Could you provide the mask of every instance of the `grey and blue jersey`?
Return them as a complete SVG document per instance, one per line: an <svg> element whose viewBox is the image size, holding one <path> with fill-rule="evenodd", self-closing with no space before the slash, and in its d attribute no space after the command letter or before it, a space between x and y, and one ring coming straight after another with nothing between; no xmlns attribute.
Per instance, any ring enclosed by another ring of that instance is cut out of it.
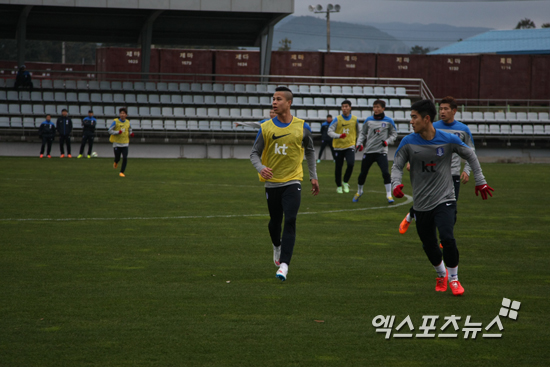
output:
<svg viewBox="0 0 550 367"><path fill-rule="evenodd" d="M364 154L378 153L387 154L389 148L382 143L386 141L388 145L393 143L397 137L397 130L393 119L386 116L382 119L378 120L371 116L370 116L364 122L359 134L356 145L364 145ZM366 139L366 146L364 143Z"/></svg>
<svg viewBox="0 0 550 367"><path fill-rule="evenodd" d="M443 131L456 135L463 142L468 146L475 152L474 141L472 135L468 126L460 122L455 120L449 124L445 123L442 119L433 123L434 128ZM453 176L459 176L461 173L461 158L457 154L453 154L453 159L451 171ZM464 167L464 172L468 175L470 175L471 169L469 164L466 160Z"/></svg>
<svg viewBox="0 0 550 367"><path fill-rule="evenodd" d="M413 208L417 211L428 211L445 202L456 201L451 172L453 152L468 161L475 177L476 185L487 184L474 151L466 145L455 135L436 129L435 137L429 141L424 139L417 133L413 133L404 137L396 151L391 174L393 188L402 183L403 169L407 162L411 164L410 175L414 201Z"/></svg>

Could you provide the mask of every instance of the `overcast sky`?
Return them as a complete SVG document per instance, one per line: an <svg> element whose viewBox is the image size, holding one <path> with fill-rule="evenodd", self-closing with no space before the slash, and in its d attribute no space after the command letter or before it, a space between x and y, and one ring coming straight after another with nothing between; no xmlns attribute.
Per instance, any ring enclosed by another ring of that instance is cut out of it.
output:
<svg viewBox="0 0 550 367"><path fill-rule="evenodd" d="M428 1L400 0L373 1L369 0L295 0L295 16L314 15L308 9L308 5L322 4L325 9L327 4L340 4L342 8L339 14L331 15L331 20L345 21L356 23L374 22L378 23L386 21L391 22L418 23L424 24L439 23L461 26L487 27L497 29L513 29L519 20L526 18L533 20L538 28L544 23L550 23L550 1L458 1L438 0ZM323 17L319 13L316 17Z"/></svg>

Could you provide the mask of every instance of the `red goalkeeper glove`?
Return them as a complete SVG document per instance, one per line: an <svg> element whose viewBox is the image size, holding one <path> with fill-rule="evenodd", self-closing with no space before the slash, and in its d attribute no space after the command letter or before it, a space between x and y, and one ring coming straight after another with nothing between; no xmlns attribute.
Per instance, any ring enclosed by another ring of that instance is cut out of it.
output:
<svg viewBox="0 0 550 367"><path fill-rule="evenodd" d="M340 135L339 138L342 139L347 137L347 135L348 134L344 133Z"/></svg>
<svg viewBox="0 0 550 367"><path fill-rule="evenodd" d="M388 145L387 141L383 141L382 143L384 147L387 147Z"/></svg>
<svg viewBox="0 0 550 367"><path fill-rule="evenodd" d="M486 184L482 185L475 186L475 193L477 197L480 192L483 200L487 200L488 197L487 194L492 197L493 196L491 192L492 191L494 191L495 190Z"/></svg>
<svg viewBox="0 0 550 367"><path fill-rule="evenodd" d="M122 134L122 130L119 130L118 134Z"/></svg>
<svg viewBox="0 0 550 367"><path fill-rule="evenodd" d="M361 152L363 149L364 148L362 144L360 146L359 144L356 148L357 151Z"/></svg>
<svg viewBox="0 0 550 367"><path fill-rule="evenodd" d="M131 138L132 136L132 138L136 135L132 132L130 135Z"/></svg>
<svg viewBox="0 0 550 367"><path fill-rule="evenodd" d="M404 197L404 193L402 192L402 188L405 186L402 184L400 184L396 186L393 191L393 195L397 198L402 198Z"/></svg>

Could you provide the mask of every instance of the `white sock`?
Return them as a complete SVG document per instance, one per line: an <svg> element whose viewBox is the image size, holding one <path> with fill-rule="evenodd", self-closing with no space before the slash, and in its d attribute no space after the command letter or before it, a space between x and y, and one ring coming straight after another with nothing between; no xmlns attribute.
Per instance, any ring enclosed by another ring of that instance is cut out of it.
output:
<svg viewBox="0 0 550 367"><path fill-rule="evenodd" d="M449 282L453 281L458 280L458 264L456 267L452 268L447 267L447 269L449 273Z"/></svg>
<svg viewBox="0 0 550 367"><path fill-rule="evenodd" d="M280 269L284 271L288 271L288 265L285 263L281 263L279 269Z"/></svg>
<svg viewBox="0 0 550 367"><path fill-rule="evenodd" d="M409 223L411 223L412 219L410 215L410 214L409 212L406 216L406 221Z"/></svg>
<svg viewBox="0 0 550 367"><path fill-rule="evenodd" d="M438 266L434 266L434 268L436 271L438 275L438 277L445 277L446 273L445 266L443 261L441 261L441 262Z"/></svg>
<svg viewBox="0 0 550 367"><path fill-rule="evenodd" d="M358 185L358 194L361 195L363 194L363 185Z"/></svg>
<svg viewBox="0 0 550 367"><path fill-rule="evenodd" d="M387 196L387 197L391 197L392 196L391 191L391 184L386 184L384 185L386 190Z"/></svg>

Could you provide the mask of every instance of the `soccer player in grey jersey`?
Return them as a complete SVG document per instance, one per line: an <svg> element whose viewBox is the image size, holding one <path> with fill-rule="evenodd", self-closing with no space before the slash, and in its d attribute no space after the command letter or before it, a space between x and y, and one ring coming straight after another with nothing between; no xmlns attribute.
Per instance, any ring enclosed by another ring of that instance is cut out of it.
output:
<svg viewBox="0 0 550 367"><path fill-rule="evenodd" d="M448 96L440 101L440 114L441 120L434 122L433 126L435 129L447 132L457 136L475 152L475 148L473 138L469 128L464 124L455 120L455 115L457 111L457 102L453 97ZM466 184L469 180L471 169L467 160L461 174L461 158L454 152L452 162L451 173L453 180L456 200L458 201L460 187L460 183ZM401 234L405 234L414 216L414 209L411 207L410 211L400 224L399 231ZM409 163L406 168L409 170Z"/></svg>
<svg viewBox="0 0 550 367"><path fill-rule="evenodd" d="M389 117L384 115L385 103L383 100L376 100L373 104L373 108L374 116L368 117L365 121L359 135L356 145L356 150L361 151L365 148L365 152L362 159L361 172L358 178L358 190L352 201L357 203L363 194L363 186L366 180L371 165L376 161L382 172L387 199L390 204L394 202L391 193L391 177L388 170L388 161L387 157L388 151L388 145L393 143L397 137L397 132L394 121ZM363 146L366 139L366 147Z"/></svg>
<svg viewBox="0 0 550 367"><path fill-rule="evenodd" d="M452 155L454 153L467 160L474 174L476 184L475 189L476 195L480 194L485 201L488 195L492 196L493 189L487 185L475 153L456 136L433 128L432 122L436 114L435 104L428 100L422 100L412 104L411 119L414 133L407 136L402 140L395 154L392 170L392 184L394 196L401 199L404 195L402 191L404 186L402 183L403 169L409 161L417 231L425 252L436 271L438 275L436 279L436 291L444 292L447 288L448 279L453 295L458 296L463 294L464 290L458 279L458 272L459 254L453 232L455 219L456 199L451 175ZM443 254L438 245L437 230L439 234L445 252Z"/></svg>

